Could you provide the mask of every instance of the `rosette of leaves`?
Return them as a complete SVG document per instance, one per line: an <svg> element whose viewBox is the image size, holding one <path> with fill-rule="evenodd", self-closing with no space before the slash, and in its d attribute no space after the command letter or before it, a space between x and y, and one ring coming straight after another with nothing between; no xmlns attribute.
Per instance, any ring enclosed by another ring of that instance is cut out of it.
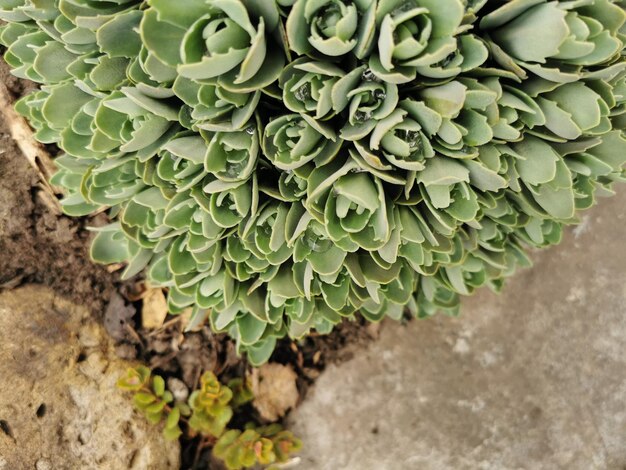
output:
<svg viewBox="0 0 626 470"><path fill-rule="evenodd" d="M252 422L246 423L242 430L227 428L238 408L252 401L254 397L247 378L238 377L229 381L227 385L222 384L213 372L207 371L200 377L200 388L192 392L186 403L175 401L172 393L166 389L165 379L158 375L154 375L146 366L139 366L127 370L127 374L118 380L117 385L121 390L132 392L135 407L153 424L163 423L163 436L168 440L177 440L184 432L192 439L200 435L199 450L211 445L213 455L224 462L227 468L235 470L263 465L286 463L291 456L302 448L302 442L291 433L278 424L259 426Z"/></svg>
<svg viewBox="0 0 626 470"><path fill-rule="evenodd" d="M355 69L343 77L333 86L332 95L333 108L336 112L347 111L347 121L350 126L358 126L370 121L378 121L387 117L396 109L399 99L398 88L396 84L379 81L370 70L364 65Z"/></svg>
<svg viewBox="0 0 626 470"><path fill-rule="evenodd" d="M276 48L282 49L271 37L279 26L279 11L273 2L252 1L245 4L238 0L193 0L186 3L185 8L166 0L151 0L140 24L142 39L148 50L164 63L175 68L180 76L197 81L215 79L221 85L234 91L251 91L263 88L275 81L283 67L285 59L282 53L276 53ZM164 36L168 37L168 41L163 41Z"/></svg>
<svg viewBox="0 0 626 470"><path fill-rule="evenodd" d="M390 240L392 219L390 202L387 198L381 180L366 172L355 172L359 167L352 159L337 159L327 165L314 169L309 177L309 185L307 194L306 207L312 217L323 223L331 240L345 251L352 252L362 249L372 252L381 248Z"/></svg>
<svg viewBox="0 0 626 470"><path fill-rule="evenodd" d="M237 430L227 431L217 442L213 451L215 456L223 460L229 470L238 470L251 467L257 464L266 465L283 463L287 462L290 454L299 451L302 446L302 442L294 437L292 433L283 429L280 425L275 424L255 429L251 427L243 431Z"/></svg>
<svg viewBox="0 0 626 470"><path fill-rule="evenodd" d="M429 160L438 155L462 159L475 157L478 148L494 140L509 141L519 139L521 133L513 126L517 120L517 115L509 116L498 100L504 94L496 80L485 80L484 84L472 79L460 79L441 85L426 88L413 94L412 98L402 100L395 109L381 119L370 119L360 123L347 125L342 131L342 137L355 142L357 153L353 155L363 169L378 173L382 178L391 183L413 185L413 176L407 181L406 172L419 172L425 169ZM517 103L511 105L514 114ZM434 158L432 165L438 164Z"/></svg>
<svg viewBox="0 0 626 470"><path fill-rule="evenodd" d="M16 0L4 0L0 5L0 18L7 20L8 24L3 26L0 41L8 47L5 58L10 66L14 68L17 76L46 84L57 83L73 77L80 79L80 75L95 67L100 69L96 72L102 77L108 73L103 69L122 69L126 64L120 64L119 56L102 58L102 54L109 54L111 25L119 24L126 11L136 8L141 2L137 0L110 2L100 1L84 2L72 0L47 1ZM133 39L126 46L126 50L132 51L130 56L134 57L136 53L132 45L138 43L138 36L131 31L125 31L122 36Z"/></svg>
<svg viewBox="0 0 626 470"><path fill-rule="evenodd" d="M462 23L465 11L462 0L380 0L375 15L378 32L377 46L369 61L372 72L384 81L400 84L411 82L418 75L434 79L451 78L481 66L488 58L487 49L481 41L471 34L463 34Z"/></svg>
<svg viewBox="0 0 626 470"><path fill-rule="evenodd" d="M273 463L274 454L272 451L273 443L268 439L264 437L254 429L249 429L244 431L234 430L230 430L222 436L216 445L214 452L216 456L225 462L228 469L237 470L254 466L257 462L262 465L267 465Z"/></svg>
<svg viewBox="0 0 626 470"><path fill-rule="evenodd" d="M135 407L145 415L149 422L156 424L164 420L163 436L169 440L176 440L183 434L179 424L181 414L188 414L186 405L178 403L174 404L174 395L166 388L165 381L161 376L155 375L145 366L139 366L127 370L126 375L118 380L117 385L120 389L134 393L133 400Z"/></svg>
<svg viewBox="0 0 626 470"><path fill-rule="evenodd" d="M178 134L167 143L157 157L147 161L142 181L146 181L151 186L135 196L126 204L121 213L121 227L128 237L144 249L152 249L156 256L151 262L150 273L153 282L170 288L169 304L176 312L194 304L205 309L220 303L225 308L234 302L229 295L232 290L220 289L219 296L212 290L228 279L222 270L222 245L220 241L226 230L236 226L253 208L253 184L250 178L254 162L250 149L258 145L258 138L242 130L239 134L229 133L225 137L219 133L196 134L187 132Z"/></svg>
<svg viewBox="0 0 626 470"><path fill-rule="evenodd" d="M573 82L582 78L590 67L613 64L619 57L624 47L621 29L626 16L623 6L611 1L573 2L559 2L514 0L503 5L481 19L479 25L480 29L486 32L493 58L499 65L523 79L528 77L527 71L546 79L556 82Z"/></svg>
<svg viewBox="0 0 626 470"><path fill-rule="evenodd" d="M541 112L535 114L532 118L526 117L529 132L549 141L564 142L570 140L576 140L584 136L589 137L602 135L611 130L612 126L610 119L611 108L616 102L615 93L610 85L603 81L597 80L585 82L574 82L561 84L539 79L528 82L524 89L538 106Z"/></svg>
<svg viewBox="0 0 626 470"><path fill-rule="evenodd" d="M298 54L307 54L331 56L341 56L351 52L358 58L363 59L369 52L375 36L375 20L376 0L317 0L311 1L297 0L289 14L286 27L290 48Z"/></svg>
<svg viewBox="0 0 626 470"><path fill-rule="evenodd" d="M332 91L334 86L345 73L340 67L328 62L316 61L300 58L289 64L282 72L279 78L279 82L285 106L293 112L312 115L316 120L323 120L328 119L337 113L333 110Z"/></svg>
<svg viewBox="0 0 626 470"><path fill-rule="evenodd" d="M47 34L32 24L24 23L10 23L4 27L0 36L1 43L8 47L4 55L5 60L12 69L14 74L19 77L42 83L49 82L59 82L68 76L64 69L58 66L50 67L52 64L46 62L43 54L39 60L37 52L46 47L47 52L57 48L61 55L58 60L66 60L68 65L77 57L65 50L62 44L54 40Z"/></svg>
<svg viewBox="0 0 626 470"><path fill-rule="evenodd" d="M189 403L190 407L193 412L189 423L192 428L206 434L218 437L223 434L226 426L233 416L232 408L228 405L232 398L233 394L230 388L223 386L212 372L207 372L200 378L200 388L192 393L189 398Z"/></svg>
<svg viewBox="0 0 626 470"><path fill-rule="evenodd" d="M291 114L282 116L268 123L264 131L263 142L263 149L269 161L281 170L289 171L301 167L309 162L314 161L318 166L333 159L340 149L342 142L330 126L319 122L307 115Z"/></svg>
<svg viewBox="0 0 626 470"><path fill-rule="evenodd" d="M619 131L613 130L603 136L602 140L596 138L590 139L578 146L559 145L558 148L572 174L576 209L587 209L594 204L596 196L605 196L614 194L613 185L617 182L624 181L624 175L623 168L626 163L626 145L623 138Z"/></svg>
<svg viewBox="0 0 626 470"><path fill-rule="evenodd" d="M216 84L200 84L179 75L175 80L172 90L187 105L188 121L188 127L213 131L232 131L241 130L251 119L255 111L260 98L260 91L248 93L232 92Z"/></svg>
<svg viewBox="0 0 626 470"><path fill-rule="evenodd" d="M329 332L338 323L359 313L372 321L409 314L423 318L440 311L456 315L460 296L486 285L499 291L505 278L529 262L523 250L558 243L565 226L577 220L576 210L589 208L599 196L612 194L614 183L624 180L626 112L625 10L623 1L463 0L189 0L184 7L168 0L0 0L0 42L6 46L5 58L16 75L39 82L41 88L18 102L17 110L29 120L41 142L61 146L54 183L66 189L63 208L70 215L84 215L108 209L112 224L96 229L91 257L103 263L125 263L124 278L145 271L149 283L166 289L171 313L192 309L192 326L207 319L215 330L229 333L254 365L267 361L279 338Z"/></svg>
<svg viewBox="0 0 626 470"><path fill-rule="evenodd" d="M70 193L63 203L67 210L76 215L85 214L99 207L113 206L127 201L148 184L141 180L141 173L145 167L144 162L156 154L160 146L169 141L179 128L176 118L177 113L157 100L146 96L133 87L107 94L67 81L44 89L21 100L17 106L18 111L27 116L37 131L37 139L47 143L55 142L68 154L58 161L62 171L54 177L56 182L67 186ZM74 176L78 173L83 173L80 179ZM145 108L156 108L154 113Z"/></svg>

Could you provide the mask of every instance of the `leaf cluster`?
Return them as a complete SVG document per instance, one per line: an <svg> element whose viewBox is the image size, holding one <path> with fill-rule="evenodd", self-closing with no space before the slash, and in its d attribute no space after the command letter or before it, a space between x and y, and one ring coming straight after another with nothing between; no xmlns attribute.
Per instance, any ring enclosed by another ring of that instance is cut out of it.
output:
<svg viewBox="0 0 626 470"><path fill-rule="evenodd" d="M191 393L187 403L175 402L173 395L166 387L164 379L160 376L153 374L146 366L138 366L128 370L125 376L119 379L117 386L121 389L133 393L133 401L136 408L153 424L163 423L163 436L169 440L175 440L182 436L184 427L190 437L197 435L202 437L201 446L205 443L213 445L213 454L224 461L229 469L238 470L255 466L286 462L292 454L300 450L302 446L301 441L279 425L257 426L253 423L248 423L243 430L227 428L235 411L242 406L252 401L254 397L248 379L238 378L230 380L227 385L222 384L213 372L207 372L202 375L199 388Z"/></svg>
<svg viewBox="0 0 626 470"><path fill-rule="evenodd" d="M559 243L565 226L578 222L578 211L591 207L598 197L612 194L614 183L623 181L626 158L626 3L619 0L185 0L183 8L174 0L0 0L0 42L7 47L5 58L17 76L40 82L43 87L16 104L43 143L56 143L62 150L53 182L67 191L62 205L69 215L81 216L108 209L112 224L98 229L90 254L99 263L125 263L124 278L144 272L152 285L168 289L168 310L175 315L192 308L191 327L208 319L214 330L229 333L253 365L268 361L278 338L330 332L335 325L360 313L369 320L458 313L460 298L485 285L497 291L517 268L530 265L527 249Z"/></svg>

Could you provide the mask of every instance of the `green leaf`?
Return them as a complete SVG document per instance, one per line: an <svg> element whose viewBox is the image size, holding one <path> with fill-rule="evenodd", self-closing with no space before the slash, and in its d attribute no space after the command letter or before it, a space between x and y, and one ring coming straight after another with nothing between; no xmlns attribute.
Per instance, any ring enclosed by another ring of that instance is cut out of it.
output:
<svg viewBox="0 0 626 470"><path fill-rule="evenodd" d="M165 427L163 430L163 435L166 440L170 441L174 441L178 440L183 433L179 426L175 426L173 427Z"/></svg>
<svg viewBox="0 0 626 470"><path fill-rule="evenodd" d="M246 346L245 351L247 354L248 361L254 366L259 366L263 364L268 361L275 347L276 343L276 337L270 337L261 341L260 341L253 345Z"/></svg>
<svg viewBox="0 0 626 470"><path fill-rule="evenodd" d="M252 345L258 342L266 328L266 323L252 315L247 314L237 318L236 322L241 342L246 345Z"/></svg>
<svg viewBox="0 0 626 470"><path fill-rule="evenodd" d="M557 166L556 163L560 158L554 149L548 144L535 137L527 136L522 142L515 144L514 148L524 159L518 160L516 166L522 179L527 183L532 185L536 185L548 182L555 178Z"/></svg>
<svg viewBox="0 0 626 470"><path fill-rule="evenodd" d="M470 172L460 163L452 159L440 157L431 159L428 163L425 169L418 174L418 180L426 186L432 186L443 185L447 186L461 182L468 182L470 178Z"/></svg>
<svg viewBox="0 0 626 470"><path fill-rule="evenodd" d="M139 54L142 45L141 38L137 32L143 15L143 11L134 10L117 15L97 30L96 35L97 41L101 50L111 57L120 57L131 58L135 57Z"/></svg>
<svg viewBox="0 0 626 470"><path fill-rule="evenodd" d="M66 127L74 116L80 111L81 107L91 100L91 96L85 93L71 83L64 83L52 88L49 96L42 107L41 112L47 123L53 128L62 129Z"/></svg>
<svg viewBox="0 0 626 470"><path fill-rule="evenodd" d="M148 406L156 402L157 398L153 395L149 393L140 392L135 394L133 398L136 405L144 410Z"/></svg>
<svg viewBox="0 0 626 470"><path fill-rule="evenodd" d="M180 419L181 412L178 406L172 408L171 412L168 415L165 425L165 429L173 429L178 428L178 424Z"/></svg>
<svg viewBox="0 0 626 470"><path fill-rule="evenodd" d="M112 230L105 230L98 232L92 243L90 251L91 258L97 262L105 264L118 263L126 261L130 255L128 245L128 241L122 232L114 229Z"/></svg>
<svg viewBox="0 0 626 470"><path fill-rule="evenodd" d="M163 397L163 396L165 392L165 382L163 378L155 375L153 378L153 390L156 396L159 397Z"/></svg>
<svg viewBox="0 0 626 470"><path fill-rule="evenodd" d="M70 64L76 60L76 56L63 47L61 43L54 41L50 41L44 46L38 49L35 61L33 63L33 68L43 79L46 83L56 83L71 77L67 69Z"/></svg>
<svg viewBox="0 0 626 470"><path fill-rule="evenodd" d="M141 39L146 48L160 60L166 64L172 66L176 66L181 63L180 48L186 30L169 22L159 20L158 16L158 12L153 9L149 9L144 12L140 27Z"/></svg>
<svg viewBox="0 0 626 470"><path fill-rule="evenodd" d="M555 3L546 3L532 7L502 27L493 31L491 35L502 48L516 58L524 61L544 63L546 58L556 55L569 33L567 24L565 20L566 12Z"/></svg>

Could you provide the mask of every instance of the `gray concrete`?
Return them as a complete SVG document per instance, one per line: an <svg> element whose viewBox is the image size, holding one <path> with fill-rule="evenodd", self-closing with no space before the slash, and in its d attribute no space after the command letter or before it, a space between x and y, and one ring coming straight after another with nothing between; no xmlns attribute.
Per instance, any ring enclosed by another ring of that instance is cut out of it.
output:
<svg viewBox="0 0 626 470"><path fill-rule="evenodd" d="M465 301L462 316L456 320L444 317L410 323L407 327L392 322L385 324L380 340L338 367L331 367L323 374L303 404L292 416L292 429L305 441L301 468L311 470L498 469L625 469L626 461L626 188L620 187L621 193L583 215L583 224L568 232L561 246L534 254L535 267L518 273L499 296L484 290Z"/></svg>

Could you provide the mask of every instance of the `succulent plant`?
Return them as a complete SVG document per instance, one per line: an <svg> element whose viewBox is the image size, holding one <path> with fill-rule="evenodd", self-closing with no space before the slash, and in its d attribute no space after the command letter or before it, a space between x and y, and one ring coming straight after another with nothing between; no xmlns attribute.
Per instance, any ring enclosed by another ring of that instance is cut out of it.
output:
<svg viewBox="0 0 626 470"><path fill-rule="evenodd" d="M215 457L222 460L228 469L235 470L288 462L292 455L302 449L302 442L290 432L277 423L259 426L252 422L246 423L243 429L227 427L235 414L241 407L254 399L249 377L237 377L230 380L227 385L222 384L213 372L207 371L200 377L200 388L192 392L187 402L176 401L174 396L166 387L165 380L159 375L153 374L149 368L142 365L128 369L126 375L118 380L117 385L121 390L132 392L134 405L153 424L163 423L163 436L168 440L176 440L184 435L188 438L195 438L199 435L198 451L210 446Z"/></svg>
<svg viewBox="0 0 626 470"><path fill-rule="evenodd" d="M233 396L231 389L222 385L214 374L207 372L201 378L201 384L199 389L193 392L189 398L189 404L194 413L189 422L192 428L205 434L209 434L215 437L219 437L224 431L226 426L233 416L233 411L228 405Z"/></svg>
<svg viewBox="0 0 626 470"><path fill-rule="evenodd" d="M152 424L156 424L164 420L163 435L167 440L177 440L182 434L179 422L182 414L189 415L187 405L180 403L174 403L174 395L166 388L165 381L160 375L154 375L146 366L138 366L127 370L126 376L120 378L117 383L118 388L134 393L133 397L134 405Z"/></svg>
<svg viewBox="0 0 626 470"><path fill-rule="evenodd" d="M171 314L192 309L192 326L208 319L214 330L229 332L254 365L266 361L281 337L300 338L313 330L326 334L338 323L359 313L371 320L458 312L460 298L485 285L497 291L518 266L528 266L527 249L559 243L564 226L577 222L577 210L589 208L598 196L612 194L614 182L624 181L626 157L626 3L622 0L188 0L183 8L168 0L0 0L0 40L7 48L4 56L16 75L41 83L41 89L19 101L17 110L29 119L40 141L61 147L54 182L67 190L62 204L68 214L80 216L107 209L112 223L97 229L91 256L103 263L126 263L125 278L144 271L150 283L167 289Z"/></svg>
<svg viewBox="0 0 626 470"><path fill-rule="evenodd" d="M249 428L242 431L238 430L230 430L223 434L217 442L214 448L214 455L224 461L229 470L237 470L252 467L258 464L263 465L286 463L291 453L298 452L302 446L301 441L293 436L291 432L285 430L279 425L275 424L259 428Z"/></svg>

